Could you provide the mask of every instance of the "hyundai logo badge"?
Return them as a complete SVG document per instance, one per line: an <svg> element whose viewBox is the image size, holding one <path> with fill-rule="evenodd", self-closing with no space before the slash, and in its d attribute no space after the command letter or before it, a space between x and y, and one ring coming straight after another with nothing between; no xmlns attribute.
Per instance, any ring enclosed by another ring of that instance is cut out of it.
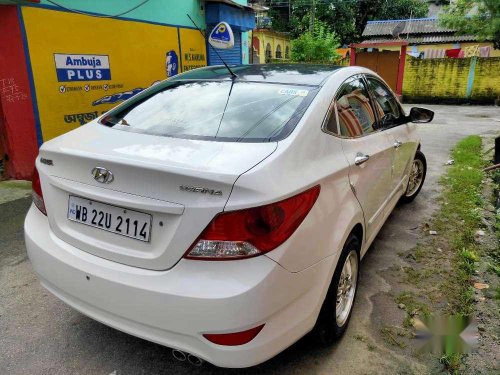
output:
<svg viewBox="0 0 500 375"><path fill-rule="evenodd" d="M93 177L97 182L109 184L109 183L113 182L114 178L113 173L107 169L102 167L94 167L91 172Z"/></svg>

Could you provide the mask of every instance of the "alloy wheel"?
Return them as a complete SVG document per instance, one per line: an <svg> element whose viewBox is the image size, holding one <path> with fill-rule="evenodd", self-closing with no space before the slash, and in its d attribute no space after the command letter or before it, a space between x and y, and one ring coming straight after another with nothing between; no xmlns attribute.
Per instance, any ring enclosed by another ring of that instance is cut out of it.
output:
<svg viewBox="0 0 500 375"><path fill-rule="evenodd" d="M348 319L354 300L357 285L358 265L358 256L356 250L351 250L344 263L341 273L337 289L336 308L336 321L338 326L342 327Z"/></svg>
<svg viewBox="0 0 500 375"><path fill-rule="evenodd" d="M424 166L422 160L416 158L413 162L412 167L410 173L408 185L405 195L409 197L416 193L423 181L424 171Z"/></svg>

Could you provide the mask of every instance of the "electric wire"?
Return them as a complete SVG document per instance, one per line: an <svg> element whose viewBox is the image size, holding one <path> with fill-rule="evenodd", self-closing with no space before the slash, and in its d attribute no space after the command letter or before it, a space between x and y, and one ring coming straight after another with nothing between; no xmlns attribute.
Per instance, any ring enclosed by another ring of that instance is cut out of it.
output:
<svg viewBox="0 0 500 375"><path fill-rule="evenodd" d="M72 12L78 14L85 15L93 17L102 18L115 18L129 13L137 9L145 4L151 0L144 0L135 6L126 11L113 15L102 15L84 12L85 11L80 11L75 9L69 8L56 2L52 0L45 0L48 2L67 11Z"/></svg>

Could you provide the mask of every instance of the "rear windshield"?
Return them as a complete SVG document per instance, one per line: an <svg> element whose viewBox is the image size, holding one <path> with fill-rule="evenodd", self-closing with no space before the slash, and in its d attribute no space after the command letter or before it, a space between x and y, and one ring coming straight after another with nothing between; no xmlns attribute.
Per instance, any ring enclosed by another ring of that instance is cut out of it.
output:
<svg viewBox="0 0 500 375"><path fill-rule="evenodd" d="M100 122L104 125L125 131L171 137L194 139L204 139L224 141L262 142L278 140L284 138L292 131L317 91L316 87L234 81L218 81L168 81L157 85L133 98L124 105L106 115Z"/></svg>

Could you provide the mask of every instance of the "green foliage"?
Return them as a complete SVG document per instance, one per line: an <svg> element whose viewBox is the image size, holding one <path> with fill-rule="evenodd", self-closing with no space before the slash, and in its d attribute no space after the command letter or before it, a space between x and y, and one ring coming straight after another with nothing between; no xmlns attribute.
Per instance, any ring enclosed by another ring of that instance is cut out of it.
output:
<svg viewBox="0 0 500 375"><path fill-rule="evenodd" d="M418 299L417 295L412 292L406 291L402 291L395 299L396 304L404 304L406 313L410 316L414 315L418 313L425 317L430 315L430 311L429 307Z"/></svg>
<svg viewBox="0 0 500 375"><path fill-rule="evenodd" d="M340 57L335 51L339 46L338 39L334 33L329 31L323 23L317 22L312 32L308 31L304 32L300 37L291 41L291 60L297 62L332 62Z"/></svg>
<svg viewBox="0 0 500 375"><path fill-rule="evenodd" d="M500 0L457 0L449 5L440 16L440 22L443 26L455 29L457 33L464 35L475 35L481 40L493 40L496 48L500 48Z"/></svg>
<svg viewBox="0 0 500 375"><path fill-rule="evenodd" d="M311 28L312 23L316 24L319 20L328 26L329 31L333 31L338 37L341 44L347 44L360 41L362 32L369 20L399 19L414 18L426 17L428 10L428 6L426 0L391 0L347 1L343 0L317 1L313 13L311 0L291 0L290 13L288 7L273 7L273 1L265 2L270 8L269 15L272 20L272 26L275 31L291 32L292 37L298 37Z"/></svg>
<svg viewBox="0 0 500 375"><path fill-rule="evenodd" d="M282 8L276 8L270 7L268 12L267 15L272 21L272 28L274 31L283 32L289 32L290 30L290 25L289 20L288 13L284 14L284 12L282 12Z"/></svg>
<svg viewBox="0 0 500 375"><path fill-rule="evenodd" d="M439 360L441 364L443 364L445 368L449 373L454 375L459 373L460 368L461 364L461 355L456 353L452 353L454 354L446 354L442 356Z"/></svg>
<svg viewBox="0 0 500 375"><path fill-rule="evenodd" d="M418 0L397 0L395 1L384 1L379 9L374 9L372 14L369 15L369 20L403 19L416 18L420 18L427 17L428 11L428 4L426 1Z"/></svg>
<svg viewBox="0 0 500 375"><path fill-rule="evenodd" d="M445 188L443 196L445 203L442 208L435 224L439 232L446 233L447 239L456 253L452 263L454 278L444 290L449 299L449 313L467 316L473 312L473 290L471 286L472 279L475 269L475 264L479 259L478 248L474 236L475 231L481 226L480 208L483 203L481 197L481 186L484 175L483 169L485 162L481 156L482 142L480 136L469 136L460 141L451 154L456 163L448 168L447 174L442 181Z"/></svg>
<svg viewBox="0 0 500 375"><path fill-rule="evenodd" d="M465 248L464 248L460 251L460 255L463 260L465 263L473 265L475 261L476 262L479 261L479 257L478 256L473 250L469 250Z"/></svg>

